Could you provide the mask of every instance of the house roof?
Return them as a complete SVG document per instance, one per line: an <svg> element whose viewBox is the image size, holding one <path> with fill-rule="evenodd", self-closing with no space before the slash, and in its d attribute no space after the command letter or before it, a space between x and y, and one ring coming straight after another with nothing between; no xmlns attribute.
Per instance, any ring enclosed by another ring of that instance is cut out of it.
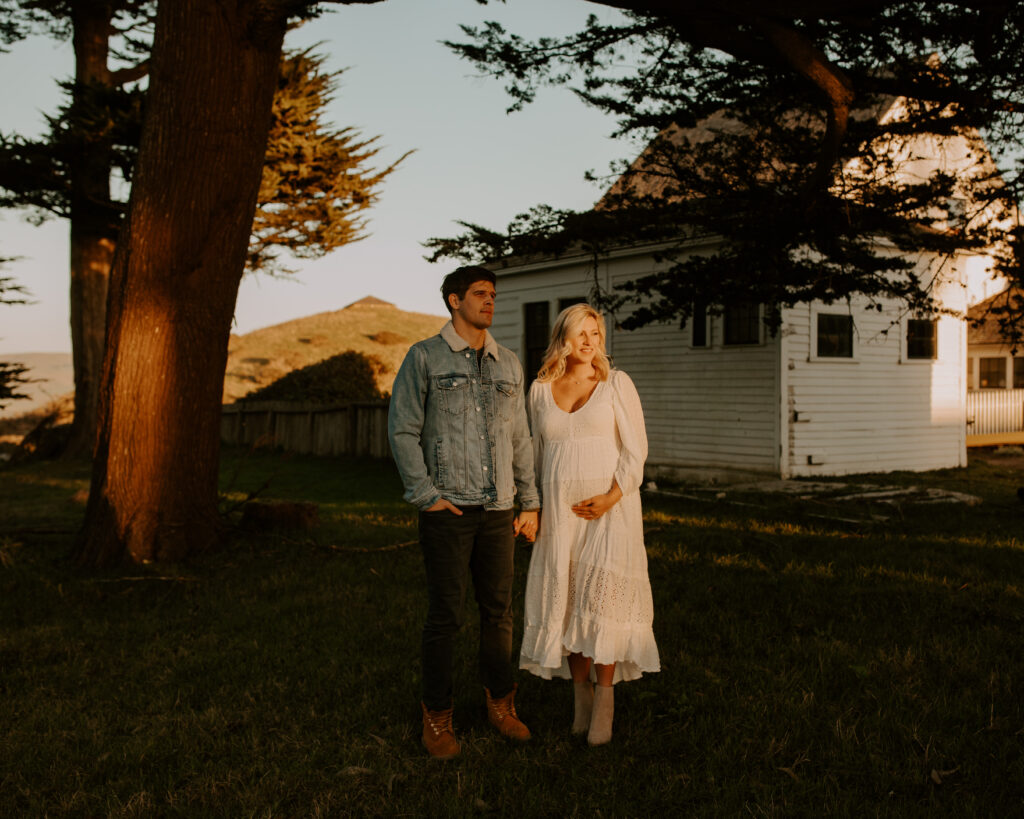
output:
<svg viewBox="0 0 1024 819"><path fill-rule="evenodd" d="M673 176L673 151L664 149L709 142L721 134L741 134L749 130L748 126L730 116L723 109L701 120L694 127L684 128L674 124L662 130L644 149L625 172L616 179L594 207L599 210L617 206L616 200L628 196L647 196L662 197L672 184L677 182ZM888 95L875 104L851 112L851 119L883 121L898 115L900 99ZM812 121L806 125L811 130L824 132L824 122ZM794 112L791 119L795 120L801 115ZM671 198L678 200L684 198L677 195Z"/></svg>
<svg viewBox="0 0 1024 819"><path fill-rule="evenodd" d="M598 216L648 198L685 206L686 200L695 201L695 196L680 192L679 157L679 148L710 142L722 134L742 134L749 127L722 110L702 119L693 127L685 128L674 124L662 130L611 185L597 202L590 213ZM908 178L918 178L931 172L923 166L938 164L956 173L979 164L975 135L971 135L971 144L958 137L963 144L953 151L946 144L941 151L932 145L920 142L920 137L894 137L889 149L901 153L903 172ZM906 113L906 100L900 97L882 96L873 103L851 111L851 120L882 122L899 121ZM588 252L584 244L578 241L557 249L513 254L491 262L486 266L496 269L522 266L551 256L562 257ZM859 158L853 157L842 169L856 176L862 172ZM815 117L799 124L806 129L824 131L824 122ZM985 147L981 145L980 163L989 172L994 165ZM930 232L941 229L922 224L917 229ZM793 111L793 121L808 115ZM768 177L776 171L767 166L764 172ZM631 245L633 240L623 239L621 246ZM645 236L645 241L668 237ZM605 243L613 237L603 234ZM688 239L701 238L690 233Z"/></svg>
<svg viewBox="0 0 1024 819"><path fill-rule="evenodd" d="M1020 288L1010 287L976 304L968 309L968 344L1004 344L1008 342L1001 333L997 316L992 313L993 309L1010 303L1014 299L1024 299L1024 291Z"/></svg>

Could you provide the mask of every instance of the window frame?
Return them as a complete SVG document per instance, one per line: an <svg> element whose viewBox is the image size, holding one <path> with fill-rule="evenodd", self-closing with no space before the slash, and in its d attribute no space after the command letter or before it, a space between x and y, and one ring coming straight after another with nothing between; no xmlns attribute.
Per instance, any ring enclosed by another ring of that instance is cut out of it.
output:
<svg viewBox="0 0 1024 819"><path fill-rule="evenodd" d="M859 356L859 335L852 312L833 305L818 304L812 306L810 315L809 336L809 361L832 363L857 363ZM847 317L850 323L850 356L835 356L821 355L818 348L819 336L819 322L822 315Z"/></svg>
<svg viewBox="0 0 1024 819"><path fill-rule="evenodd" d="M923 318L918 316L904 316L900 322L900 362L906 364L933 364L939 360L940 332L941 323L938 316L927 317ZM931 357L915 356L910 355L910 334L911 322L931 322L933 329L933 337L932 353Z"/></svg>
<svg viewBox="0 0 1024 819"><path fill-rule="evenodd" d="M531 302L523 302L522 308L523 326L523 365L525 388L529 388L535 378L540 367L543 363L543 357L550 340L551 324L551 300L539 300ZM531 330L532 326L529 320L530 308L539 308L541 305L544 309L545 321L545 328L543 344L539 347L531 345ZM531 362L531 354L536 351L540 359L534 368Z"/></svg>
<svg viewBox="0 0 1024 819"><path fill-rule="evenodd" d="M1001 356L978 356L978 390L1003 390L1007 389L1007 379L1009 367L1007 363L1007 356L999 355ZM998 367L994 368L1000 373L1000 384L992 385L983 384L983 371L985 362L998 362Z"/></svg>
<svg viewBox="0 0 1024 819"><path fill-rule="evenodd" d="M722 329L721 343L722 347L746 347L763 345L765 335L763 305L747 300L732 300L724 306L720 317ZM729 309L749 308L753 306L756 316L756 324L757 336L756 340L728 341L729 321Z"/></svg>
<svg viewBox="0 0 1024 819"><path fill-rule="evenodd" d="M709 312L709 308L706 302L694 302L691 318L683 326L688 326L690 330L690 338L689 345L691 349L700 350L707 350L711 348L711 317ZM700 320L699 324L703 330L703 344L696 344L698 325L697 317L700 316Z"/></svg>
<svg viewBox="0 0 1024 819"><path fill-rule="evenodd" d="M1010 376L1012 379L1012 389L1024 389L1024 357L1018 356L1013 356L1010 368L1011 371ZM1022 371L1019 373L1021 385L1018 387L1018 369ZM1018 363L1020 363L1021 367L1018 367Z"/></svg>

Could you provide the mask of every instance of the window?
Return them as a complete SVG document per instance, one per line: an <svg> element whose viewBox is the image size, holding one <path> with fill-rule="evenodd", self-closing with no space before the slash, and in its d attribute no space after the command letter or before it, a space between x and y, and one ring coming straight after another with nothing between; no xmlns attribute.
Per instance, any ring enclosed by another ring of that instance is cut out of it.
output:
<svg viewBox="0 0 1024 819"><path fill-rule="evenodd" d="M853 317L848 314L817 313L817 341L816 356L826 358L853 358Z"/></svg>
<svg viewBox="0 0 1024 819"><path fill-rule="evenodd" d="M525 364L525 377L527 387L533 381L543 361L543 356L548 346L550 329L549 305L547 301L527 303L524 306Z"/></svg>
<svg viewBox="0 0 1024 819"><path fill-rule="evenodd" d="M1024 358L1015 357L1013 360L1013 388L1016 389L1024 388Z"/></svg>
<svg viewBox="0 0 1024 819"><path fill-rule="evenodd" d="M1006 359L1002 357L981 357L979 363L979 375L980 389L1006 389ZM1015 366L1015 378L1016 376L1016 364Z"/></svg>
<svg viewBox="0 0 1024 819"><path fill-rule="evenodd" d="M906 330L906 347L908 359L936 359L936 334L937 322L933 319L908 319Z"/></svg>
<svg viewBox="0 0 1024 819"><path fill-rule="evenodd" d="M703 302L695 302L692 315L688 322L691 327L691 346L696 347L703 348L708 346L708 336L707 305Z"/></svg>
<svg viewBox="0 0 1024 819"><path fill-rule="evenodd" d="M758 304L750 302L736 302L725 307L724 314L724 345L756 344L760 342L760 313Z"/></svg>
<svg viewBox="0 0 1024 819"><path fill-rule="evenodd" d="M577 297L570 297L560 298L558 302L558 310L560 312L570 306L580 303L586 303L587 299L582 296Z"/></svg>

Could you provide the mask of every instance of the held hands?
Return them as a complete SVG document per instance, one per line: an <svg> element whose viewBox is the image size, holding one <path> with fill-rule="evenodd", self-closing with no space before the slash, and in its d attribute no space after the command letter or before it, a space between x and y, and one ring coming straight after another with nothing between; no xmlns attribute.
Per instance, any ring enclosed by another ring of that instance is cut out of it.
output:
<svg viewBox="0 0 1024 819"><path fill-rule="evenodd" d="M539 526L539 510L522 510L513 522L513 531L514 535L522 535L527 541L531 542L535 541Z"/></svg>
<svg viewBox="0 0 1024 819"><path fill-rule="evenodd" d="M574 514L578 517L588 520L596 520L602 516L622 498L621 490L616 481L608 493L597 495L576 504L571 507Z"/></svg>

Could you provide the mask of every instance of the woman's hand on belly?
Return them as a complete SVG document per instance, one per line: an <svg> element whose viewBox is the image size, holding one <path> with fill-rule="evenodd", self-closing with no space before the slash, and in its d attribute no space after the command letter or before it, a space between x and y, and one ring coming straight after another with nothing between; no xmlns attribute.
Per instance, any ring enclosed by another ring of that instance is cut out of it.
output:
<svg viewBox="0 0 1024 819"><path fill-rule="evenodd" d="M622 493L617 483L613 481L612 488L606 493L597 495L579 502L571 507L574 514L578 517L588 520L596 520L602 516L622 498Z"/></svg>

